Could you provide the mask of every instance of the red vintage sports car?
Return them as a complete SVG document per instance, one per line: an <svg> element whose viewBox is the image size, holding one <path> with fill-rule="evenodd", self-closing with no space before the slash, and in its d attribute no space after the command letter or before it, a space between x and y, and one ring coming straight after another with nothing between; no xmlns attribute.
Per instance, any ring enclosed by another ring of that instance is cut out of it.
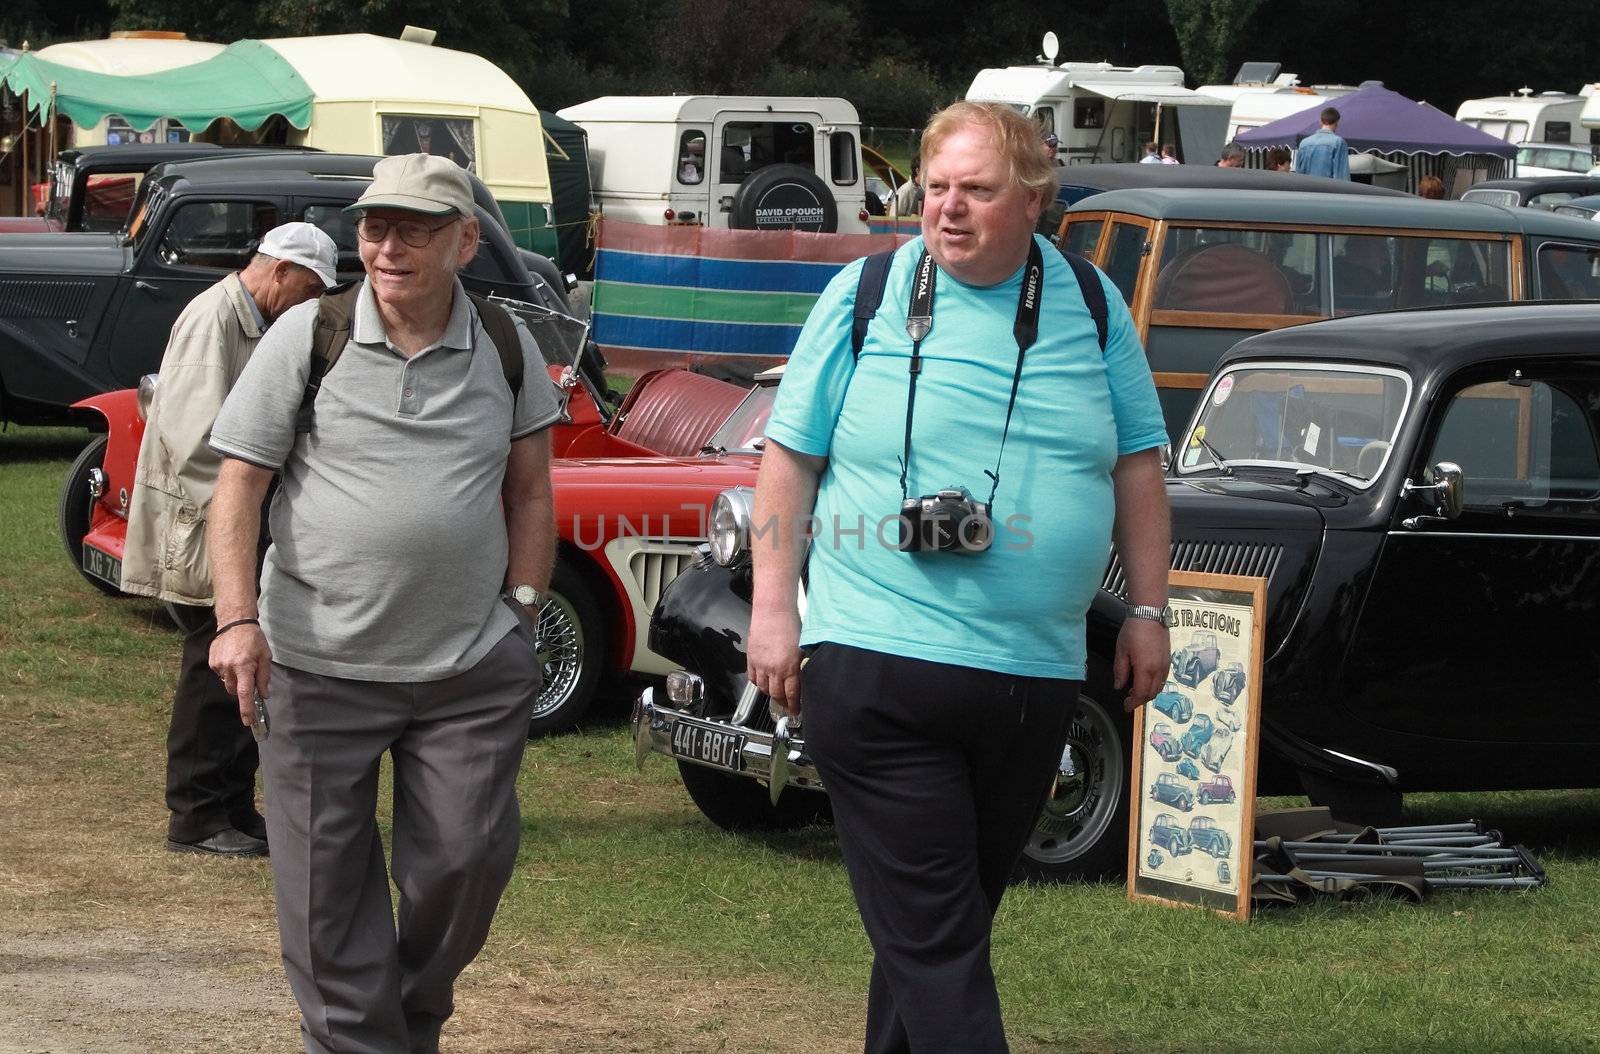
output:
<svg viewBox="0 0 1600 1054"><path fill-rule="evenodd" d="M727 487L753 483L765 426L781 368L760 376L753 389L673 368L643 375L614 412L582 372L552 364L549 374L565 394L566 415L554 430L553 478L560 545L547 605L540 618L540 652L546 676L529 734L546 734L569 728L583 716L603 683L630 674L663 675L675 667L647 647L644 632L661 591L691 559L708 534L707 519L714 498ZM96 395L74 405L103 417L106 432L85 447L69 471L59 504L60 531L67 553L87 581L109 595L118 596L128 510L147 408L158 377L150 374L137 388Z"/></svg>

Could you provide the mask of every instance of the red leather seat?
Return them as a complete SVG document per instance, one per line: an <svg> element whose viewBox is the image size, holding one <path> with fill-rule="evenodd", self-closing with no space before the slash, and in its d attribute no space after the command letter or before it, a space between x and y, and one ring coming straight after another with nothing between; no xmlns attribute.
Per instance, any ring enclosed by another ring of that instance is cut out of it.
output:
<svg viewBox="0 0 1600 1054"><path fill-rule="evenodd" d="M619 420L612 430L615 436L667 456L689 456L698 452L746 395L750 389L676 368L644 374L631 390L618 413Z"/></svg>

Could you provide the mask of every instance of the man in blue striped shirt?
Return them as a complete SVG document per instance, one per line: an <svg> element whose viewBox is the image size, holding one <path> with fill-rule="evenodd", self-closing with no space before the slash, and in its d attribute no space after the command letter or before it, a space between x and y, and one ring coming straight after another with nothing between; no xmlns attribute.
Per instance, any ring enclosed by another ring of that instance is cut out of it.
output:
<svg viewBox="0 0 1600 1054"><path fill-rule="evenodd" d="M1336 133L1342 115L1335 107L1327 107L1320 114L1320 130L1302 141L1296 150L1293 170L1298 173L1349 180L1349 147L1345 140Z"/></svg>

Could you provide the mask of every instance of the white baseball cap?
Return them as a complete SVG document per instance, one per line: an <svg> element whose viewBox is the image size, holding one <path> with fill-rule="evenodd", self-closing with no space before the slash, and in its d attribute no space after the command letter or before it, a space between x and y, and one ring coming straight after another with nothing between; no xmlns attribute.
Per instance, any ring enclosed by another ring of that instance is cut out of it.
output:
<svg viewBox="0 0 1600 1054"><path fill-rule="evenodd" d="M337 285L337 246L330 236L314 225L306 222L290 222L274 228L264 236L258 248L261 254L305 267L318 275L327 288Z"/></svg>

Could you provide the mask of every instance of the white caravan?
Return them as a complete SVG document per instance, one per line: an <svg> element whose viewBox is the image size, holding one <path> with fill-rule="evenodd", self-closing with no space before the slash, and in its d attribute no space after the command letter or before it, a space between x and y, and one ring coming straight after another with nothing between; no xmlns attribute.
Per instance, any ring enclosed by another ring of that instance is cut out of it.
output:
<svg viewBox="0 0 1600 1054"><path fill-rule="evenodd" d="M1232 84L1201 85L1196 92L1228 101L1231 105L1224 141L1229 143L1240 133L1310 109L1326 107L1332 100L1355 91L1355 87L1347 85L1301 85L1296 74L1280 72L1281 64L1266 62L1247 62L1242 64Z"/></svg>
<svg viewBox="0 0 1600 1054"><path fill-rule="evenodd" d="M604 216L639 223L763 230L798 230L819 233L867 233L868 222L857 110L839 98L687 96L606 96L560 110L558 115L586 129L593 186Z"/></svg>
<svg viewBox="0 0 1600 1054"><path fill-rule="evenodd" d="M1456 119L1495 137L1514 144L1583 142L1585 138L1581 133L1582 117L1586 100L1580 95L1557 92L1534 93L1524 86L1517 94L1465 100L1455 113Z"/></svg>
<svg viewBox="0 0 1600 1054"><path fill-rule="evenodd" d="M118 76L136 76L160 72L205 61L222 52L224 45L187 39L184 33L160 31L128 31L114 33L107 39L57 43L36 51L38 59L92 72ZM70 145L77 146L189 142L190 132L176 121L161 118L149 129L137 132L120 116L114 114L104 118L92 128L82 129L72 126Z"/></svg>
<svg viewBox="0 0 1600 1054"><path fill-rule="evenodd" d="M1058 160L1064 164L1131 162L1141 159L1146 141L1177 143L1182 161L1209 165L1219 158L1228 101L1199 94L1184 87L1184 72L1176 66L1152 65L1118 67L1106 62L1056 62L1059 46L1055 33L1046 33L1037 64L979 71L965 97L969 100L1008 103L1031 118L1039 125L1041 136L1053 132L1059 139Z"/></svg>

